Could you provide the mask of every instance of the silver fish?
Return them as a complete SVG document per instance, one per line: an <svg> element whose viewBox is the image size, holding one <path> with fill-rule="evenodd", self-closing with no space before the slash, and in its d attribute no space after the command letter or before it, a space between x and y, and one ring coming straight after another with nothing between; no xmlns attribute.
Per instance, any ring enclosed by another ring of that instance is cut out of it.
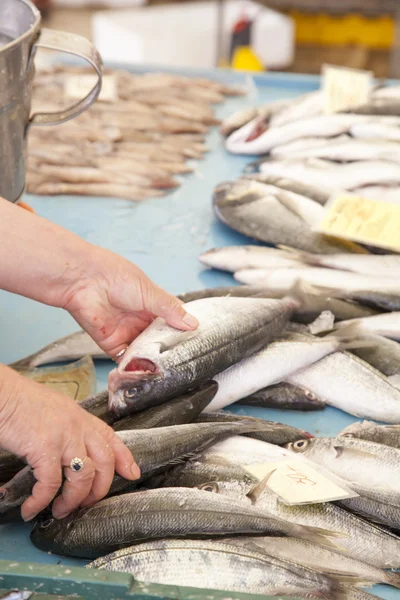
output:
<svg viewBox="0 0 400 600"><path fill-rule="evenodd" d="M395 475L400 455L400 449L383 445L361 439L355 439L341 436L336 438L316 438L298 441L285 445L291 451L302 455L324 467L339 477L348 482L349 486L361 495L378 501L388 503L400 507L400 484Z"/></svg>
<svg viewBox="0 0 400 600"><path fill-rule="evenodd" d="M394 377L400 375L400 344L390 339L380 336L371 336L371 346L366 346L362 348L354 348L349 351L368 363L376 369L388 377L393 385L397 387Z"/></svg>
<svg viewBox="0 0 400 600"><path fill-rule="evenodd" d="M279 267L286 268L299 268L301 264L294 253L292 257L288 251L260 246L232 246L228 247L216 248L207 251L199 256L199 261L210 267L234 273L242 269L255 268L275 268Z"/></svg>
<svg viewBox="0 0 400 600"><path fill-rule="evenodd" d="M297 300L288 297L281 300L224 297L226 298L210 298L194 301L185 305L189 313L198 318L200 325L196 331L180 332L168 325L160 318L156 319L128 348L118 366L109 374L109 387L110 393L109 408L121 416L158 404L204 382L233 364L255 352L279 334L299 304Z"/></svg>
<svg viewBox="0 0 400 600"><path fill-rule="evenodd" d="M64 361L79 359L86 355L90 355L94 359L106 359L110 358L99 347L85 331L80 331L64 337L39 350L35 353L25 358L19 360L9 365L13 368L18 369L27 368L31 368L51 363L56 363Z"/></svg>
<svg viewBox="0 0 400 600"><path fill-rule="evenodd" d="M64 519L47 519L38 522L31 535L32 542L40 549L72 556L94 558L143 540L171 537L209 536L244 533L254 534L258 533L286 535L328 543L329 532L311 527L304 527L272 517L264 511L237 501L196 489L184 488L163 488L120 495L100 501L92 507L80 510Z"/></svg>
<svg viewBox="0 0 400 600"><path fill-rule="evenodd" d="M350 425L340 432L339 436L361 439L374 442L376 443L394 447L400 449L400 425L378 425L377 423L370 421L365 421L361 422L356 422Z"/></svg>
<svg viewBox="0 0 400 600"><path fill-rule="evenodd" d="M364 497L358 496L359 497L345 499L337 502L338 505L370 521L390 528L398 534L400 531L400 508L395 506Z"/></svg>
<svg viewBox="0 0 400 600"><path fill-rule="evenodd" d="M354 333L358 332L360 335L371 334L383 336L400 341L400 311L396 312L392 312L379 315L375 315L360 319L353 319L348 321L344 321L336 325L337 329L351 328Z"/></svg>
<svg viewBox="0 0 400 600"><path fill-rule="evenodd" d="M268 556L256 546L251 544L244 546L233 539L228 541L192 540L162 540L138 545L98 559L88 566L92 568L131 573L136 579L143 582L203 589L222 590L235 593L239 592L275 596L286 595L303 598L324 595L328 598L332 583L328 577L295 564Z"/></svg>
<svg viewBox="0 0 400 600"><path fill-rule="evenodd" d="M256 406L264 408L270 408L287 410L310 411L321 410L325 408L325 403L312 392L304 388L290 384L286 382L282 382L260 390L249 396L240 400L239 404L247 406Z"/></svg>

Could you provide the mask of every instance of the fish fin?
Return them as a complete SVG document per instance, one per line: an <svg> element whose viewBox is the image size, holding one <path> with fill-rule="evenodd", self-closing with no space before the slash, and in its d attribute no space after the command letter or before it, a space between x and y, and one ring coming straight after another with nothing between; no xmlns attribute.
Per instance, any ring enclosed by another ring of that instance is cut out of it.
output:
<svg viewBox="0 0 400 600"><path fill-rule="evenodd" d="M297 260L302 263L305 263L309 265L320 266L324 263L323 259L319 254L315 254L308 252L296 249L286 245L278 244L277 248L287 252L292 259Z"/></svg>
<svg viewBox="0 0 400 600"><path fill-rule="evenodd" d="M321 312L319 316L310 324L308 326L309 331L314 335L318 334L322 332L330 331L334 329L335 316L330 310L326 310Z"/></svg>
<svg viewBox="0 0 400 600"><path fill-rule="evenodd" d="M397 374L389 376L387 378L390 384L394 387L398 389L400 389L400 374Z"/></svg>
<svg viewBox="0 0 400 600"><path fill-rule="evenodd" d="M276 198L280 204L293 214L300 219L305 223L308 223L304 217L298 209L297 209L295 200L292 199L289 194L285 194L283 190L276 193Z"/></svg>
<svg viewBox="0 0 400 600"><path fill-rule="evenodd" d="M303 281L300 277L296 279L293 285L290 289L285 295L294 299L298 301L301 307L308 307L308 296L311 295L315 296L316 292L320 297L324 298L328 298L330 294L329 290L325 292L324 288L318 289L315 286Z"/></svg>
<svg viewBox="0 0 400 600"><path fill-rule="evenodd" d="M271 476L276 469L274 469L269 473L246 494L246 498L247 497L251 500L252 504L256 504L258 500L267 487L268 481Z"/></svg>
<svg viewBox="0 0 400 600"><path fill-rule="evenodd" d="M336 454L336 458L340 458L341 457L345 454L349 456L350 455L355 455L356 458L360 458L371 457L371 453L370 453L366 451L355 448L351 448L343 446L339 444L334 444L333 448Z"/></svg>
<svg viewBox="0 0 400 600"><path fill-rule="evenodd" d="M336 544L334 541L335 538L343 538L343 533L325 529L317 527L302 525L297 525L297 533L289 533L288 535L300 538L321 546L324 546L334 550L339 551L340 545Z"/></svg>
<svg viewBox="0 0 400 600"><path fill-rule="evenodd" d="M386 572L386 575L384 583L400 589L400 573L398 572L389 572Z"/></svg>
<svg viewBox="0 0 400 600"><path fill-rule="evenodd" d="M352 323L335 331L324 338L323 339L334 337L339 341L339 349L341 350L363 348L372 348L376 346L376 342L374 336L363 333L360 326L356 323Z"/></svg>
<svg viewBox="0 0 400 600"><path fill-rule="evenodd" d="M358 575L346 572L342 572L334 570L329 569L327 570L323 570L323 573L327 575L336 582L342 585L350 585L356 587L367 587L372 586L374 582L364 579Z"/></svg>

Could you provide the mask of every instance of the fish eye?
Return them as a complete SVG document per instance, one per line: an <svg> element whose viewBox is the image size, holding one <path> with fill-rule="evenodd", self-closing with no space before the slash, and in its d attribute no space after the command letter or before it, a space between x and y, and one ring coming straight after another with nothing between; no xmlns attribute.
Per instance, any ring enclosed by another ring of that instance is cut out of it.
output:
<svg viewBox="0 0 400 600"><path fill-rule="evenodd" d="M207 483L200 485L198 489L205 491L214 493L218 493L219 492L219 488L217 483L213 482L209 483Z"/></svg>
<svg viewBox="0 0 400 600"><path fill-rule="evenodd" d="M294 442L292 446L293 449L302 452L308 448L309 442L308 440L299 440L295 442Z"/></svg>
<svg viewBox="0 0 400 600"><path fill-rule="evenodd" d="M136 394L136 389L134 388L129 388L131 389L126 389L124 392L124 396L127 398L134 398Z"/></svg>
<svg viewBox="0 0 400 600"><path fill-rule="evenodd" d="M54 519L47 519L41 523L40 526L41 529L45 529L49 528L52 523L53 523Z"/></svg>
<svg viewBox="0 0 400 600"><path fill-rule="evenodd" d="M306 398L308 398L310 400L316 400L316 397L314 393L308 390L305 393Z"/></svg>

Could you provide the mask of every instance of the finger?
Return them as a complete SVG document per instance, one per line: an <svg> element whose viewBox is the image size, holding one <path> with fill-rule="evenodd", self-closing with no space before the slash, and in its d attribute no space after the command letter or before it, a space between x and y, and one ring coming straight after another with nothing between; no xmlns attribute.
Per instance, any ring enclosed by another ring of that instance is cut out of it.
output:
<svg viewBox="0 0 400 600"><path fill-rule="evenodd" d="M32 519L41 511L48 506L61 487L62 480L61 457L53 457L55 458L42 459L39 465L34 468L34 474L37 481L32 490L32 494L23 504L21 508L21 514L24 521L28 521Z"/></svg>
<svg viewBox="0 0 400 600"><path fill-rule="evenodd" d="M199 324L195 317L186 312L184 305L178 299L150 282L142 285L143 303L145 309L150 310L153 314L164 318L168 324L182 330L193 330L197 328Z"/></svg>
<svg viewBox="0 0 400 600"><path fill-rule="evenodd" d="M131 480L139 479L141 475L140 469L134 459L131 452L118 436L115 433L111 439L111 443L114 454L115 464L115 471L124 478Z"/></svg>
<svg viewBox="0 0 400 600"><path fill-rule="evenodd" d="M88 456L92 459L95 470L95 474L90 492L86 499L81 504L82 507L91 505L105 497L109 490L114 476L115 466L114 452L110 442L102 436L91 436L86 443Z"/></svg>
<svg viewBox="0 0 400 600"><path fill-rule="evenodd" d="M65 517L75 509L79 507L84 500L89 496L95 475L95 469L91 458L86 456L87 453L84 445L80 448L78 447L77 452L72 455L65 455L64 464L69 464L74 457L80 457L85 460L83 468L79 471L73 471L69 466L64 469L66 480L63 486L61 495L57 497L53 504L52 511L53 515L57 520Z"/></svg>

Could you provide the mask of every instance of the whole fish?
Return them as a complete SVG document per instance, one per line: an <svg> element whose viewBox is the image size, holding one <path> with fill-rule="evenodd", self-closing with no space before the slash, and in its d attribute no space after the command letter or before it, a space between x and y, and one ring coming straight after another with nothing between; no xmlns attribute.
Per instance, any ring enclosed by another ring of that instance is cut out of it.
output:
<svg viewBox="0 0 400 600"><path fill-rule="evenodd" d="M260 426L253 422L228 422L224 423L202 423L163 427L154 429L119 431L117 434L134 456L143 477L152 472L176 461L200 452L220 440L233 435L257 430ZM20 505L31 495L33 487L36 482L33 470L29 467L25 467L12 479L0 488L0 513ZM109 492L111 494L125 490L135 484L116 474Z"/></svg>
<svg viewBox="0 0 400 600"><path fill-rule="evenodd" d="M400 449L400 425L378 425L377 423L370 421L365 421L361 422L356 422L350 425L340 432L338 436L342 436L370 441L380 444L382 444Z"/></svg>
<svg viewBox="0 0 400 600"><path fill-rule="evenodd" d="M281 382L297 372L308 367L331 353L362 344L359 339L349 338L341 338L333 335L322 338L307 336L295 333L288 333L272 342L266 347L232 366L228 369L216 375L214 379L218 384L218 390L209 405L205 408L205 412L210 412L221 409L250 395L272 384Z"/></svg>
<svg viewBox="0 0 400 600"><path fill-rule="evenodd" d="M312 435L301 430L288 425L248 416L239 415L223 411L214 411L210 413L204 412L197 417L196 421L202 423L218 422L216 423L238 422L247 423L249 426L258 424L260 430L244 433L243 435L272 444L281 445L307 437L313 437Z"/></svg>
<svg viewBox="0 0 400 600"><path fill-rule="evenodd" d="M394 378L400 374L400 344L390 339L380 336L371 336L371 340L372 344L363 348L354 348L349 351L354 354L366 362L385 375L388 376L392 384L395 384Z"/></svg>
<svg viewBox="0 0 400 600"><path fill-rule="evenodd" d="M351 329L354 333L359 332L360 336L367 333L379 335L400 341L400 311L371 316L360 319L353 319L348 321L344 321L336 325L336 329L351 327Z"/></svg>
<svg viewBox="0 0 400 600"><path fill-rule="evenodd" d="M305 540L285 537L261 537L245 538L239 539L245 543L249 541L257 546L268 554L276 558L298 564L323 573L327 575L346 574L353 576L360 583L365 585L377 583L383 583L400 588L400 574L386 571L348 556L343 555L325 547L313 545Z"/></svg>
<svg viewBox="0 0 400 600"><path fill-rule="evenodd" d="M235 499L245 500L256 508L263 509L273 516L283 519L288 522L314 526L334 532L335 536L332 540L332 544L328 546L336 551L381 569L388 568L399 568L400 562L400 537L349 512L331 503L324 503L294 506L289 506L279 501L275 493L265 487L264 481L255 488L252 482L239 480L225 482L219 478L216 485L205 484L199 488ZM209 454L213 449L209 449L205 454Z"/></svg>
<svg viewBox="0 0 400 600"><path fill-rule="evenodd" d="M325 408L325 402L315 394L309 390L300 386L293 385L286 382L282 382L260 390L249 396L240 400L239 404L247 406L256 406L264 408L270 408L287 410L310 411L321 410Z"/></svg>
<svg viewBox="0 0 400 600"><path fill-rule="evenodd" d="M341 436L336 438L316 438L297 441L286 445L291 451L305 456L309 459L326 468L339 477L348 482L349 486L362 496L400 507L400 484L395 475L400 455L400 449L360 439L354 439Z"/></svg>
<svg viewBox="0 0 400 600"><path fill-rule="evenodd" d="M249 543L245 547L234 539L228 541L210 540L159 540L120 550L110 555L98 559L87 567L113 571L121 571L131 573L137 580L149 583L205 589L220 590L235 593L252 593L257 595L278 596L285 595L301 598L328 597L333 584L327 576L292 563L268 556L255 545Z"/></svg>
<svg viewBox="0 0 400 600"><path fill-rule="evenodd" d="M276 535L288 535L316 541L327 542L329 532L311 527L304 527L271 517L264 511L248 506L244 503L196 489L184 488L164 488L125 494L106 499L89 508L81 509L61 520L47 519L38 523L32 532L31 539L34 545L43 550L71 556L86 558L94 558L143 540L171 537L209 536L244 533L260 533Z"/></svg>
<svg viewBox="0 0 400 600"><path fill-rule="evenodd" d="M212 400L218 388L218 384L214 381L211 381L192 391L164 403L135 414L125 417L117 421L113 425L113 430L118 431L137 429L148 429L176 425L188 424L194 421Z"/></svg>
<svg viewBox="0 0 400 600"><path fill-rule="evenodd" d="M255 352L279 334L299 304L297 300L289 297L279 300L224 297L226 298L210 298L194 301L185 305L189 313L198 318L200 325L196 331L179 332L159 317L129 346L117 367L109 374L109 409L121 416L158 404L202 383L211 379L217 373Z"/></svg>
<svg viewBox="0 0 400 600"><path fill-rule="evenodd" d="M331 354L303 371L289 378L289 382L296 385L302 385L319 396L328 404L355 416L390 423L400 423L400 390L393 385L390 380L366 362L346 351Z"/></svg>
<svg viewBox="0 0 400 600"><path fill-rule="evenodd" d="M395 506L364 497L358 496L359 497L345 499L337 502L338 505L372 522L388 527L393 530L398 534L400 531L400 508Z"/></svg>
<svg viewBox="0 0 400 600"><path fill-rule="evenodd" d="M247 284L256 285L260 285L273 290L279 289L281 291L293 287L295 281L300 281L315 286L322 286L339 288L345 291L368 290L371 288L371 281L373 281L373 285L379 287L384 291L391 293L400 293L400 283L393 278L378 275L374 278L366 275L340 270L318 267L303 268L297 269L293 268L289 269L246 269L236 272L234 276L237 281Z"/></svg>
<svg viewBox="0 0 400 600"><path fill-rule="evenodd" d="M204 264L211 267L233 273L242 269L257 268L290 268L294 267L298 269L301 264L296 258L295 253L292 258L289 252L274 248L270 248L259 246L232 246L230 247L215 248L204 253L199 256L199 260Z"/></svg>
<svg viewBox="0 0 400 600"><path fill-rule="evenodd" d="M51 363L55 363L82 358L83 356L88 355L95 359L109 359L108 355L102 350L98 346L85 331L79 331L62 338L44 347L33 354L27 357L8 365L16 369L31 368Z"/></svg>
<svg viewBox="0 0 400 600"><path fill-rule="evenodd" d="M380 277L397 278L400 276L400 255L352 255L348 253L329 255L320 255L304 252L292 251L293 258L310 266L325 267L342 271L349 271L375 277L378 272ZM289 250L284 256L290 258ZM249 266L244 268L252 267L251 263ZM265 268L270 268L268 264ZM279 266L279 261L276 265Z"/></svg>
<svg viewBox="0 0 400 600"><path fill-rule="evenodd" d="M360 251L360 247L356 244L349 244L327 238L318 233L313 232L312 228L323 220L324 211L323 207L306 197L283 190L272 192L271 187L250 179L241 179L237 181L221 183L215 188L213 200L214 210L218 218L224 223L235 230L254 239L275 245L285 245L311 252L324 253L336 253L342 251Z"/></svg>

